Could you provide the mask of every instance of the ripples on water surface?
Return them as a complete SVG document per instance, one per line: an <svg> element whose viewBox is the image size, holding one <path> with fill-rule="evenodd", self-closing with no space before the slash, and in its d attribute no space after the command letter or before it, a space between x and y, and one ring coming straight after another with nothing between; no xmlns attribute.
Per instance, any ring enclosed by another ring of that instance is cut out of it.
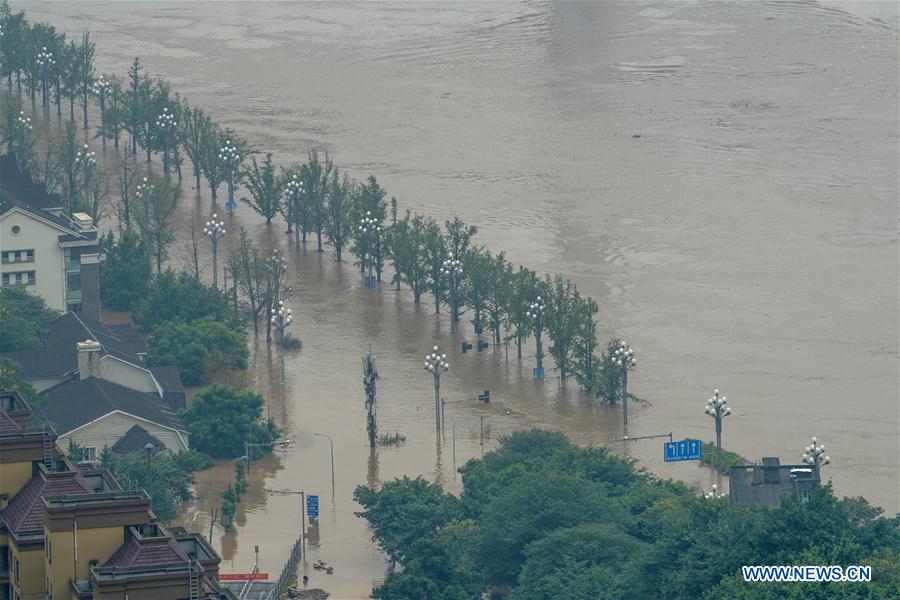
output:
<svg viewBox="0 0 900 600"><path fill-rule="evenodd" d="M123 74L134 53L194 102L281 160L300 160L311 143L328 149L359 179L373 173L405 207L442 218L458 214L481 227L478 240L535 269L567 274L599 302L602 332L627 337L643 360L633 390L653 405L634 408L631 436L664 432L710 438L712 428L701 407L712 387L723 388L735 410L724 431L724 445L747 456L775 455L793 461L813 433L827 444L835 462L826 469L840 495L863 494L892 512L898 509L897 13L894 3L796 2L459 3L380 4L196 3L28 4L30 14L75 34L88 26L96 35L101 68ZM294 304L305 349L288 360L288 387L272 391L273 412L298 439L298 447L256 472L236 532L215 541L237 571L251 563L253 544L262 543L264 570L276 571L293 535L297 498L262 494L262 487L315 489L323 496L323 545L312 553L338 565L326 587L338 597L362 597L384 569L348 499L353 484L421 472L455 489L448 439L437 469L428 380L417 369L420 354L435 341L456 347L428 306L360 290L357 274L310 253L291 259L300 299ZM555 381L536 386L503 352L460 356L454 349L445 393L456 398L489 387L498 400L486 413L493 434L536 423L561 428L584 444L621 435L620 414L573 393L558 393ZM411 438L401 449L381 449L377 461L368 461L357 356L371 343L381 363L380 422ZM708 487L709 473L688 465L663 466L655 442L624 449L656 472ZM478 454L478 406L459 408L458 460ZM338 472L336 512L328 512L327 447L311 431L335 434ZM265 243L287 248L280 224L269 231L244 210L235 218ZM207 497L224 485L224 471L213 471L197 487ZM202 530L212 498L205 497L188 519ZM269 373L260 367L263 390Z"/></svg>

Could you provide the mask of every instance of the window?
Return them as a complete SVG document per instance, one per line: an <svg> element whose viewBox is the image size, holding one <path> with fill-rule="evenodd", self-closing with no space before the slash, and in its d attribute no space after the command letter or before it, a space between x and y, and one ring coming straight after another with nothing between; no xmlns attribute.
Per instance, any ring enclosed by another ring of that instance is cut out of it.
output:
<svg viewBox="0 0 900 600"><path fill-rule="evenodd" d="M15 581L18 584L20 580L19 567L19 560L17 556L16 555L14 562Z"/></svg>
<svg viewBox="0 0 900 600"><path fill-rule="evenodd" d="M11 285L34 285L36 282L36 271L20 271L18 272L10 272L2 274L2 285L6 286Z"/></svg>
<svg viewBox="0 0 900 600"><path fill-rule="evenodd" d="M82 462L92 462L96 460L96 455L97 447L86 447L82 449L82 459L81 457Z"/></svg>
<svg viewBox="0 0 900 600"><path fill-rule="evenodd" d="M13 225L11 229L11 233L14 235L18 235L21 231L21 227L18 225Z"/></svg>
<svg viewBox="0 0 900 600"><path fill-rule="evenodd" d="M0 255L0 261L5 264L24 262L34 262L34 249L26 249L24 250L17 250L3 251Z"/></svg>

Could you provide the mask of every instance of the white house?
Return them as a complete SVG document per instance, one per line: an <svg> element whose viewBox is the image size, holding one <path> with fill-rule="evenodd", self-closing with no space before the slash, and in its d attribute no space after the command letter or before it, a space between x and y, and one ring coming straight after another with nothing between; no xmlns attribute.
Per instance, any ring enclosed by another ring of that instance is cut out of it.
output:
<svg viewBox="0 0 900 600"><path fill-rule="evenodd" d="M0 159L0 286L21 285L41 296L51 308L61 311L75 311L99 321L99 257L97 231L90 216L83 213L76 213L70 218L65 215L59 195L48 193L44 185L33 182L27 174L21 172L14 157L4 154Z"/></svg>
<svg viewBox="0 0 900 600"><path fill-rule="evenodd" d="M42 412L59 434L59 445L64 449L71 438L85 449L85 460L95 460L105 446L113 448L137 426L171 452L175 453L189 449L189 434L172 409L155 394L137 391L107 380L91 377L84 379L67 381L44 392L47 403Z"/></svg>

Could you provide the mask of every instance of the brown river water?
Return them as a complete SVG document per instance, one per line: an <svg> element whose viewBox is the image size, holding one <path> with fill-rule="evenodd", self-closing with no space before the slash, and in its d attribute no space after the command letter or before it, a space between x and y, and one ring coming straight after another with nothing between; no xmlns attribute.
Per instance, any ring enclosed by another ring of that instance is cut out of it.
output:
<svg viewBox="0 0 900 600"><path fill-rule="evenodd" d="M599 302L601 333L627 338L640 360L629 388L651 404L630 409L629 436L714 437L703 403L716 386L727 395L734 412L724 423L723 445L745 456L798 461L809 436L817 435L834 461L825 470L840 495L863 495L893 514L900 506L898 484L898 35L896 3L838 2L534 2L510 3L13 3L68 33L93 31L100 70L123 74L134 55L175 89L282 163L301 160L309 146L326 147L355 178L375 174L402 207L443 219L457 215L481 228L476 240L535 270L564 274ZM660 440L611 443L624 433L620 409L603 406L550 376L543 384L530 380L533 345L521 364L501 348L461 355L458 345L472 330L450 334L448 317L389 289L365 290L356 269L310 250L294 252L280 222L268 227L244 205L229 222L224 255L244 226L262 246L281 248L289 257L295 327L305 346L286 358L286 382L279 384L276 357L264 342L253 343L254 383L295 445L255 464L232 532L215 527L213 542L222 552L225 573L249 570L258 544L261 569L275 577L299 528L299 496L268 494L265 489L306 491L321 496L320 533L308 560L324 559L337 568L331 577L307 568L312 585L325 587L336 598L361 598L384 576L385 564L351 498L354 486L418 473L459 492L450 424L456 422L456 466L481 453L479 418L485 416L487 450L505 433L530 426L558 428L580 443L609 444L659 476L679 478L700 490L718 479L695 463L663 464ZM371 346L379 362L379 424L409 437L403 446L368 453L359 356ZM446 433L435 435L431 378L421 370L421 356L435 343L447 351L452 368L443 379L444 398L457 401L489 387L495 400L489 407L470 401L448 406ZM201 474L183 523L205 533L228 473L223 465ZM185 222L194 192L186 179L176 260L184 257ZM328 442L313 431L334 437L336 480L332 501ZM199 211L213 210L203 189Z"/></svg>

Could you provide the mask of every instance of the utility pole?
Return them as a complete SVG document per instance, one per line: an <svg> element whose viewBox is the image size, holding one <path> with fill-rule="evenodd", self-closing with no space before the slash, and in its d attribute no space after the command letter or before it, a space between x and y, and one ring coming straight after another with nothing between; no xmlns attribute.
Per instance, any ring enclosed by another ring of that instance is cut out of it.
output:
<svg viewBox="0 0 900 600"><path fill-rule="evenodd" d="M375 360L370 351L362 357L364 374L363 381L366 397L365 404L367 411L367 429L369 440L370 448L375 448L377 440L377 429L376 382L378 374Z"/></svg>

